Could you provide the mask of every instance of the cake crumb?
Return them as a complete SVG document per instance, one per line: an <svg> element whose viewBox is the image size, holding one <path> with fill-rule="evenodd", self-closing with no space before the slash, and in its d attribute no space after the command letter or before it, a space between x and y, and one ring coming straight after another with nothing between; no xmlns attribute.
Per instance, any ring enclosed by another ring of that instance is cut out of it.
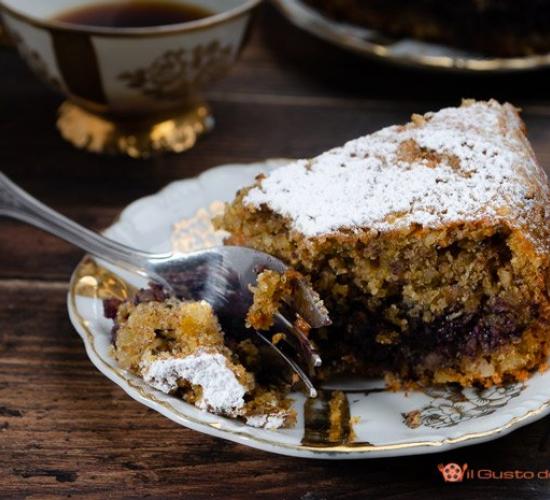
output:
<svg viewBox="0 0 550 500"><path fill-rule="evenodd" d="M404 420L405 426L406 424L409 428L414 429L419 428L422 423L421 417L421 413L419 410L415 410L407 413L403 413L402 415Z"/></svg>

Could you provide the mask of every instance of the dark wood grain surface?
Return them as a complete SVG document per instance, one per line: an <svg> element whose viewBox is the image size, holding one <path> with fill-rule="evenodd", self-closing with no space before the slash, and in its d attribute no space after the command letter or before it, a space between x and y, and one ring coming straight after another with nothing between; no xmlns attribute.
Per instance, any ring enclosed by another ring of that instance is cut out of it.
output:
<svg viewBox="0 0 550 500"><path fill-rule="evenodd" d="M442 462L468 463L470 467L500 470L544 470L550 468L550 418L546 418L495 441L442 454L391 459L329 462L280 457L200 434L181 427L130 399L93 367L69 321L65 305L68 277L82 253L61 241L14 221L0 220L0 496L42 498L64 496L127 497L168 496L240 498L254 496L307 499L368 497L393 498L550 498L550 480L471 481L461 484L444 484L435 466ZM296 30L269 7L263 9L242 60L229 76L207 92L218 122L215 130L188 153L145 161L93 156L75 150L61 140L53 125L60 98L38 83L11 49L0 47L0 168L40 199L87 226L98 229L108 226L123 207L136 198L152 193L172 180L192 176L218 164L275 157L296 157L312 155L385 125L406 120L412 112L423 112L459 102L461 97L506 99L523 108L533 146L541 162L550 167L550 75L549 71L521 75L461 76L412 71L366 61L344 53Z"/></svg>

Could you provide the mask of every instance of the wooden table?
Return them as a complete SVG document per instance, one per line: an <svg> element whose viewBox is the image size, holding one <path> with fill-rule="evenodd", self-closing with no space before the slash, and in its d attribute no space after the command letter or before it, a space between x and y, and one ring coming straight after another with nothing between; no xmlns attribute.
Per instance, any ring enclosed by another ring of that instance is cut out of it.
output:
<svg viewBox="0 0 550 500"><path fill-rule="evenodd" d="M332 497L375 496L397 498L447 497L454 498L549 498L550 481L471 481L461 484L444 484L435 465L451 461L477 468L539 470L550 468L550 417L493 442L437 455L347 462L311 461L272 455L187 430L130 399L93 367L67 317L65 301L68 277L83 253L63 242L15 221L1 220L0 233L0 496L135 496L242 497L256 494L279 498L322 499ZM145 161L99 157L77 151L61 140L52 124L60 99L35 79L11 49L0 49L0 168L40 199L87 226L97 229L106 228L124 206L136 198L153 193L171 180L192 176L218 164L275 157L300 157L312 155L388 124L405 121L412 112L422 112L458 103L461 97L508 99L523 108L532 143L541 162L550 167L550 130L549 71L511 76L463 77L405 70L365 61L333 48L293 28L271 8L263 8L251 41L235 71L207 93L217 118L217 128L188 153Z"/></svg>

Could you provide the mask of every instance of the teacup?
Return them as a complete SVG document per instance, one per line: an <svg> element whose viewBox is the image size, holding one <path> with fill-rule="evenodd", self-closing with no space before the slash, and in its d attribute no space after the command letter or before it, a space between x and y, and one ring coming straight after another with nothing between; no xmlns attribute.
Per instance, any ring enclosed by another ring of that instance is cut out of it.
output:
<svg viewBox="0 0 550 500"><path fill-rule="evenodd" d="M142 157L163 151L180 152L193 146L198 136L212 128L213 119L208 106L199 96L200 90L207 84L223 75L238 58L252 10L261 0L170 0L188 6L196 6L208 10L213 15L188 22L149 27L99 27L63 22L55 19L62 13L72 9L105 3L99 0L4 0L1 4L4 24L23 58L40 78L68 97L59 110L58 126L63 137L78 147L97 152L124 153L134 157Z"/></svg>

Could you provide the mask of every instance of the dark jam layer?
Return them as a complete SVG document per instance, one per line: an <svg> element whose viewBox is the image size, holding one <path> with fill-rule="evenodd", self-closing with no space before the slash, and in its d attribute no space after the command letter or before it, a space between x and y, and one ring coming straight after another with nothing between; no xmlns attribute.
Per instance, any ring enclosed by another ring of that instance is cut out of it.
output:
<svg viewBox="0 0 550 500"><path fill-rule="evenodd" d="M435 356L439 363L444 365L459 357L469 357L473 358L494 352L500 346L518 341L526 326L521 319L520 308L513 308L501 300L496 300L491 306L487 305L475 314L453 312L439 318L428 324L415 319L409 319L409 332L380 337L380 332L395 331L395 326L390 325L380 316L363 312L356 312L339 323L336 317L332 332L342 332L338 337L329 333L326 341L319 341L324 360L338 364L343 357L348 365L340 367L346 371L362 371L363 366L375 366L385 369L399 368L404 363L411 365L423 363L428 355Z"/></svg>

